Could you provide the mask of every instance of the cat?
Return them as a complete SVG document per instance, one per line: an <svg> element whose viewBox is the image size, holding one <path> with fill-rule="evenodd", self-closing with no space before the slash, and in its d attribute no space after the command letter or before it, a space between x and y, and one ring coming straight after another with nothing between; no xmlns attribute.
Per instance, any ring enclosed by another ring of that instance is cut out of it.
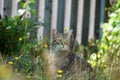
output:
<svg viewBox="0 0 120 80"><path fill-rule="evenodd" d="M62 34L63 33L59 33L57 30L53 29L52 31L52 35L50 36L52 36L51 43L51 49L50 49L52 53L49 54L48 61L50 62L48 62L50 71L48 72L52 72L49 74L52 74L53 78L51 80L57 80L57 72L58 70L62 70L63 71L62 76L63 79L66 80L87 80L85 79L90 80L96 80L94 79L95 77L93 73L92 67L91 66L88 62L83 59L82 59L73 52L72 49L73 42L74 40L72 34L73 30L71 30ZM49 79L50 80L50 77Z"/></svg>
<svg viewBox="0 0 120 80"><path fill-rule="evenodd" d="M66 31L65 33L59 33L56 29L52 29L51 40L49 41L50 43L50 48L47 49L42 47L42 45L38 46L41 47L39 51L38 51L40 55L40 57L42 60L42 61L46 62L45 66L44 67L44 73L46 74L46 78L48 78L45 80L57 80L60 78L56 77L59 75L58 70L62 70L64 72L60 73L60 74L62 78L62 80L95 80L95 78L91 65L86 61L75 54L72 49L73 47L74 40L73 37L73 30Z"/></svg>

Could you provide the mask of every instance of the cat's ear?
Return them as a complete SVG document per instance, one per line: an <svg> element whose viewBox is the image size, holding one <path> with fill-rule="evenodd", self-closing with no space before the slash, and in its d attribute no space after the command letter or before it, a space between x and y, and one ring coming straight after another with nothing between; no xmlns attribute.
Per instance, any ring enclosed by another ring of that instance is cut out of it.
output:
<svg viewBox="0 0 120 80"><path fill-rule="evenodd" d="M73 30L69 30L67 34L67 39L71 40L70 39L72 38Z"/></svg>
<svg viewBox="0 0 120 80"><path fill-rule="evenodd" d="M51 32L51 36L53 37L58 35L59 33L56 29L52 29Z"/></svg>

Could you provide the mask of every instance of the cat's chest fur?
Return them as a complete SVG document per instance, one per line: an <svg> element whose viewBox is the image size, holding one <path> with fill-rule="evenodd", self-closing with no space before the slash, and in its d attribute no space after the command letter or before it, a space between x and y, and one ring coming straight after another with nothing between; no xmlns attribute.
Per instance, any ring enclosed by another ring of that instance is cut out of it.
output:
<svg viewBox="0 0 120 80"><path fill-rule="evenodd" d="M54 61L55 59L54 66L56 66L56 69L60 69L64 71L65 74L67 72L74 73L78 71L78 69L83 70L87 70L88 68L89 72L93 70L92 69L89 63L88 63L83 59L82 59L78 56L75 54L71 52L65 52L61 53L61 55L54 56Z"/></svg>

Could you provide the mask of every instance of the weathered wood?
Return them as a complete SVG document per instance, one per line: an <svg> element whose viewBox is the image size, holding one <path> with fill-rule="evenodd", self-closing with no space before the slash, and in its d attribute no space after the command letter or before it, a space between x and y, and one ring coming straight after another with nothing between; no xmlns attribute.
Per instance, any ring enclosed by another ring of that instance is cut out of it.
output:
<svg viewBox="0 0 120 80"><path fill-rule="evenodd" d="M70 29L70 25L71 15L71 8L72 0L65 0L65 11L64 15L65 13L64 18L64 28L67 28L69 30Z"/></svg>
<svg viewBox="0 0 120 80"><path fill-rule="evenodd" d="M64 20L64 14L65 4L65 0L58 0L58 4L59 2L58 7L58 11L57 9L58 13L58 15L57 18L58 16L57 21L57 30L62 33L63 33Z"/></svg>
<svg viewBox="0 0 120 80"><path fill-rule="evenodd" d="M3 10L4 4L4 0L0 0L0 14L3 18Z"/></svg>
<svg viewBox="0 0 120 80"><path fill-rule="evenodd" d="M87 46L88 42L88 37L89 25L90 20L89 22L89 20L90 16L89 18L90 14L89 16L90 12L90 0L84 0L84 7L83 12L84 10L83 14L84 12L83 17L83 22L82 35L82 44L86 46Z"/></svg>
<svg viewBox="0 0 120 80"><path fill-rule="evenodd" d="M101 25L104 21L104 19L105 15L104 17L105 13L105 2L109 2L110 1L101 0L100 3L101 4L100 8L101 6L100 11L101 11L100 15L101 19L100 18ZM106 4L106 6L107 6L107 5ZM108 17L108 16L107 15L107 17Z"/></svg>
<svg viewBox="0 0 120 80"><path fill-rule="evenodd" d="M39 1L38 5L39 3L38 8L38 22L44 23L44 19L45 9L45 0L39 0ZM39 26L38 33L37 32L38 41L41 39L43 39L43 36L44 26L40 25L42 26Z"/></svg>
<svg viewBox="0 0 120 80"><path fill-rule="evenodd" d="M11 15L12 17L16 16L18 7L18 0L12 0L11 3L12 1L11 8Z"/></svg>
<svg viewBox="0 0 120 80"><path fill-rule="evenodd" d="M4 13L3 16L11 16L11 0L4 0L4 10L3 8Z"/></svg>
<svg viewBox="0 0 120 80"><path fill-rule="evenodd" d="M82 31L83 17L83 8L84 0L79 0L78 3L78 8L77 19L77 23L76 36L76 40L80 45L82 41Z"/></svg>
<svg viewBox="0 0 120 80"><path fill-rule="evenodd" d="M58 10L57 12L58 8L58 0L52 0L52 11L51 24L51 30L52 28L57 29L57 22Z"/></svg>
<svg viewBox="0 0 120 80"><path fill-rule="evenodd" d="M52 4L52 0L46 0L45 5L45 23L44 27L45 25L44 30L44 36L50 36L50 33L49 35L50 31L51 27L50 29L51 21L51 16Z"/></svg>
<svg viewBox="0 0 120 80"><path fill-rule="evenodd" d="M90 5L91 3L90 8L90 15L89 22L90 20L89 27L89 32L88 37L88 41L90 41L90 40L95 38L94 29L95 31L95 12L96 4L96 0L91 0Z"/></svg>
<svg viewBox="0 0 120 80"><path fill-rule="evenodd" d="M101 20L100 13L101 13L100 9L101 5L100 7L101 3L101 0L97 0L96 3L95 18L95 32L94 30L95 34L95 39L100 39L102 35L101 33L103 32L99 30L101 30L100 27L100 18Z"/></svg>
<svg viewBox="0 0 120 80"><path fill-rule="evenodd" d="M77 19L78 7L78 0L72 0L71 11L71 15L70 28L73 29L74 39L76 36L76 32L77 26L76 28L77 24Z"/></svg>

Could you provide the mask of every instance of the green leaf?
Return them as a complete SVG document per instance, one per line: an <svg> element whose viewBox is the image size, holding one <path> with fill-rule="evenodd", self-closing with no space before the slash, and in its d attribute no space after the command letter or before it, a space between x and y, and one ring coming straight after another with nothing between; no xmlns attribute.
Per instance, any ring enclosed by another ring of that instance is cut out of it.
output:
<svg viewBox="0 0 120 80"><path fill-rule="evenodd" d="M22 8L26 8L27 4L28 3L23 3L21 4Z"/></svg>
<svg viewBox="0 0 120 80"><path fill-rule="evenodd" d="M36 15L36 13L35 9L31 9L30 12L31 14Z"/></svg>
<svg viewBox="0 0 120 80"><path fill-rule="evenodd" d="M35 3L35 0L30 0L31 3Z"/></svg>
<svg viewBox="0 0 120 80"><path fill-rule="evenodd" d="M34 4L33 3L29 3L29 7L30 9L34 9Z"/></svg>

